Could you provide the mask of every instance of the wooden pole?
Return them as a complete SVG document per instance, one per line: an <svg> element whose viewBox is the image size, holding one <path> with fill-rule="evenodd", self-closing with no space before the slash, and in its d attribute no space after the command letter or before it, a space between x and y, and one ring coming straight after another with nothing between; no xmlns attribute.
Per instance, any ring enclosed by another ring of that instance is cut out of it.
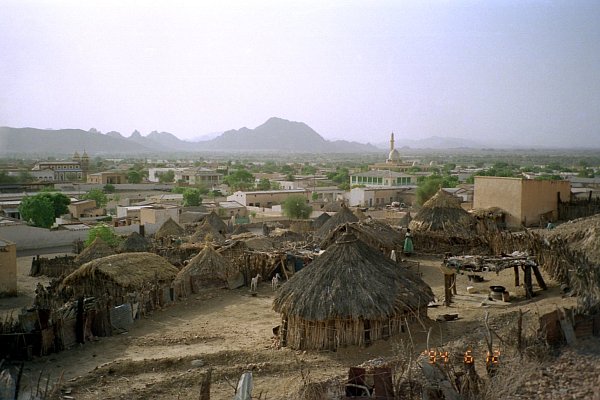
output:
<svg viewBox="0 0 600 400"><path fill-rule="evenodd" d="M209 368L206 373L202 378L201 382L200 383L200 387L199 400L210 400L210 390L211 382L212 368Z"/></svg>
<svg viewBox="0 0 600 400"><path fill-rule="evenodd" d="M539 286L543 290L547 290L547 285L546 285L542 275L541 274L537 265L533 266L532 267L533 271Z"/></svg>
<svg viewBox="0 0 600 400"><path fill-rule="evenodd" d="M526 294L526 298L531 299L533 296L532 275L531 274L531 266L525 264L524 269L524 281Z"/></svg>
<svg viewBox="0 0 600 400"><path fill-rule="evenodd" d="M445 274L444 275L444 289L445 297L444 301L446 306L450 306L452 296L451 283L451 275Z"/></svg>
<svg viewBox="0 0 600 400"><path fill-rule="evenodd" d="M514 273L515 287L519 287L520 285L519 271L519 267L518 266L514 266L513 269L514 269Z"/></svg>

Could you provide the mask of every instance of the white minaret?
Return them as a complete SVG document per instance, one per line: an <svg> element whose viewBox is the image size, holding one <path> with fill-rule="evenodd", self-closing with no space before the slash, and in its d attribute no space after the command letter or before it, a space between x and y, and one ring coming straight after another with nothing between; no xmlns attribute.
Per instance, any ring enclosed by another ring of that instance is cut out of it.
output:
<svg viewBox="0 0 600 400"><path fill-rule="evenodd" d="M394 150L395 149L394 138L394 134L392 131L391 135L390 144L390 152Z"/></svg>

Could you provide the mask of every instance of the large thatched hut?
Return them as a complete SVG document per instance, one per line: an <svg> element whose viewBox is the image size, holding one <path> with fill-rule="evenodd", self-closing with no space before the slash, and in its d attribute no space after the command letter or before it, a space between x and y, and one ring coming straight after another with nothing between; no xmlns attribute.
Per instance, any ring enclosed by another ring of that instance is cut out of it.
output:
<svg viewBox="0 0 600 400"><path fill-rule="evenodd" d="M205 222L209 223L212 227L222 235L225 235L228 231L228 227L226 223L213 211L211 213L207 215L204 219L204 223Z"/></svg>
<svg viewBox="0 0 600 400"><path fill-rule="evenodd" d="M321 249L325 249L334 244L340 236L346 233L352 233L359 239L377 250L382 251L389 256L394 249L397 253L402 250L404 239L404 233L400 233L384 222L373 220L368 221L348 223L338 227L327 236L320 244Z"/></svg>
<svg viewBox="0 0 600 400"><path fill-rule="evenodd" d="M316 231L315 235L320 238L325 238L331 231L335 230L339 226L351 222L358 222L359 219L344 205L343 205L340 210L329 219Z"/></svg>
<svg viewBox="0 0 600 400"><path fill-rule="evenodd" d="M155 233L155 238L160 239L170 237L177 237L183 235L185 231L180 225L171 218L167 219Z"/></svg>
<svg viewBox="0 0 600 400"><path fill-rule="evenodd" d="M76 265L81 265L93 260L115 254L115 250L103 240L98 236L97 236L91 244L87 247L78 255L76 257L74 261Z"/></svg>
<svg viewBox="0 0 600 400"><path fill-rule="evenodd" d="M401 332L407 321L426 316L428 303L433 299L432 290L415 274L399 266L387 257L350 234L345 234L333 245L306 267L291 277L289 281L281 287L274 300L274 310L282 314L282 324L280 332L282 345L297 349L333 349L348 345L364 346L375 340L386 338Z"/></svg>
<svg viewBox="0 0 600 400"><path fill-rule="evenodd" d="M148 252L152 248L152 244L150 240L141 235L137 232L134 231L125 239L121 245L119 250L122 252Z"/></svg>
<svg viewBox="0 0 600 400"><path fill-rule="evenodd" d="M73 294L97 297L104 297L108 294L116 304L123 304L129 297L129 293L137 291L141 292L165 285L169 288L178 271L178 270L163 258L155 254L143 252L139 253L121 253L93 260L83 265L62 280L63 288L71 288Z"/></svg>
<svg viewBox="0 0 600 400"><path fill-rule="evenodd" d="M184 268L180 270L175 279L174 284L175 291L178 296L185 297L193 293L197 293L203 288L211 288L218 287L223 288L228 286L228 279L239 272L232 263L221 255L209 244L205 246L203 250L192 259Z"/></svg>
<svg viewBox="0 0 600 400"><path fill-rule="evenodd" d="M442 233L447 236L463 238L471 238L474 234L475 221L471 215L461 207L459 200L453 196L440 189L436 194L427 201L417 213L409 224L409 228L414 232L427 232Z"/></svg>

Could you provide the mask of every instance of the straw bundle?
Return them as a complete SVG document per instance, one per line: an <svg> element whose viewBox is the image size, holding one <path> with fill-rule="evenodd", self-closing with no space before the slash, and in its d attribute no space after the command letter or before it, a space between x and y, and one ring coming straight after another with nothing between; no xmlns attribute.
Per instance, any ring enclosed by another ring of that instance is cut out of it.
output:
<svg viewBox="0 0 600 400"><path fill-rule="evenodd" d="M430 200L428 200L418 212L410 223L409 228L416 232L430 232L434 233L438 232L450 237L468 238L472 237L475 233L474 229L475 221L460 205L458 199L440 189Z"/></svg>
<svg viewBox="0 0 600 400"><path fill-rule="evenodd" d="M321 238L325 238L331 231L335 230L339 226L351 222L358 222L358 219L346 206L342 206L340 211L334 215L319 228L315 235Z"/></svg>
<svg viewBox="0 0 600 400"><path fill-rule="evenodd" d="M171 218L165 221L155 234L155 238L165 238L171 236L180 236L184 234L184 229Z"/></svg>
<svg viewBox="0 0 600 400"><path fill-rule="evenodd" d="M212 245L208 245L188 263L177 275L174 282L176 290L178 289L180 294L184 296L198 292L201 287L227 287L227 279L238 272L231 262L216 252Z"/></svg>
<svg viewBox="0 0 600 400"><path fill-rule="evenodd" d="M120 252L146 252L150 250L153 244L146 238L141 235L137 232L132 232L125 240L120 247Z"/></svg>
<svg viewBox="0 0 600 400"><path fill-rule="evenodd" d="M429 286L413 273L399 266L381 253L359 240L353 234L344 234L339 240L300 272L296 273L280 290L274 300L274 310L282 314L287 344L295 348L334 348L342 345L355 344L362 345L368 341L390 336L401 331L401 325L407 316L422 313L426 315L427 304L433 299L433 294Z"/></svg>
<svg viewBox="0 0 600 400"><path fill-rule="evenodd" d="M111 247L98 236L97 236L91 244L86 248L76 257L74 261L77 265L81 265L93 260L115 254L115 250Z"/></svg>
<svg viewBox="0 0 600 400"><path fill-rule="evenodd" d="M557 226L555 229L543 232L545 236L551 239L562 239L570 249L584 253L593 262L600 264L600 214L575 220Z"/></svg>
<svg viewBox="0 0 600 400"><path fill-rule="evenodd" d="M269 251L274 249L273 241L265 237L254 237L244 241L248 249L258 251Z"/></svg>

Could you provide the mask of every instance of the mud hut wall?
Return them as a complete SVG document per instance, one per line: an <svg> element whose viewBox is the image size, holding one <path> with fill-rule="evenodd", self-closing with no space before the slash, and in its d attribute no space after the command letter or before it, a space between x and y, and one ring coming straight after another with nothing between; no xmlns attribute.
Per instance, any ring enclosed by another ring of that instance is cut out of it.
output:
<svg viewBox="0 0 600 400"><path fill-rule="evenodd" d="M427 311L425 306L414 313L404 313L380 320L368 320L369 329L365 329L365 319L338 319L326 321L308 321L296 316L282 316L283 325L287 327L285 342L288 347L299 350L333 350L339 347L354 345L362 347L366 345L366 334L371 342L387 338L404 333L407 322L426 316Z"/></svg>
<svg viewBox="0 0 600 400"><path fill-rule="evenodd" d="M39 257L32 260L32 265L30 273L30 276L38 276L42 275L50 277L59 277L73 272L78 267L75 263L75 256L68 256L59 256L52 258Z"/></svg>
<svg viewBox="0 0 600 400"><path fill-rule="evenodd" d="M468 238L470 239L456 237L452 237L437 233L429 232L414 232L412 236L415 252L419 253L434 254L443 254L449 252L455 255L470 254L489 254L489 248L484 240L478 237Z"/></svg>
<svg viewBox="0 0 600 400"><path fill-rule="evenodd" d="M245 253L245 261L243 266L243 270L239 271L244 274L247 284L251 278L259 274L261 275L263 281L267 279L273 275L273 271L282 263L285 263L285 255L278 253L250 252Z"/></svg>

